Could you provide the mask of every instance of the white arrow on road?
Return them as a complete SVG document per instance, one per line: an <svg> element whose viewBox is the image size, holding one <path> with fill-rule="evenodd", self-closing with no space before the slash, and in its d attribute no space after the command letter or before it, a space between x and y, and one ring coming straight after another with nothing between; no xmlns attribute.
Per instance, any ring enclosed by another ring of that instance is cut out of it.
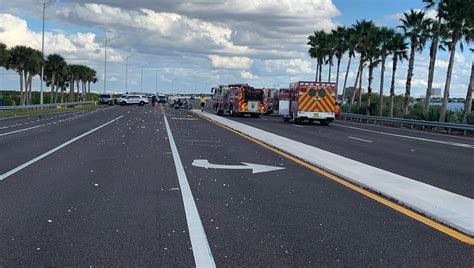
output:
<svg viewBox="0 0 474 268"><path fill-rule="evenodd" d="M193 166L200 167L208 169L210 168L213 169L227 169L242 170L251 169L253 174L260 173L285 169L284 167L279 167L264 165L250 163L242 162L243 165L226 165L212 164L206 159L195 159L192 163Z"/></svg>

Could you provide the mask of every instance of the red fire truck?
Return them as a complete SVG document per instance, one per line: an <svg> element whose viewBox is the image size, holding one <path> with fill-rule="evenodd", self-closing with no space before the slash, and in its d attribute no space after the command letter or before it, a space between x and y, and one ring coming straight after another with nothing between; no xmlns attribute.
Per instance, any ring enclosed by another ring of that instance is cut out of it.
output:
<svg viewBox="0 0 474 268"><path fill-rule="evenodd" d="M266 115L272 114L276 109L277 112L278 100L277 96L278 90L279 89L273 88L264 88L263 90L264 94L264 98L265 112Z"/></svg>
<svg viewBox="0 0 474 268"><path fill-rule="evenodd" d="M213 107L218 115L222 115L226 112L232 116L237 116L249 114L253 117L258 117L265 112L265 106L263 100L264 98L262 89L256 89L246 84L231 84L227 85L220 85L213 89Z"/></svg>
<svg viewBox="0 0 474 268"><path fill-rule="evenodd" d="M311 123L315 121L319 121L321 125L327 125L335 119L336 107L335 109L337 92L335 83L327 82L301 81L289 84L289 92L287 100L281 98L279 102L279 114L282 115L285 121L299 122L306 120Z"/></svg>

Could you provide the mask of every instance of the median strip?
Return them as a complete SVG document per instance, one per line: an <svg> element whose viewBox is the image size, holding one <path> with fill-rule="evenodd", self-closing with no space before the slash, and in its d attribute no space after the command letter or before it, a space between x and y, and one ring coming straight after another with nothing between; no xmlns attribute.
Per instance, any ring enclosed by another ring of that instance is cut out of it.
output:
<svg viewBox="0 0 474 268"><path fill-rule="evenodd" d="M473 199L460 195L387 171L302 143L247 125L205 112L193 110L193 112L215 122L274 148L321 169L353 183L362 186L398 202L435 220L452 227L471 236L474 236L474 217L473 213L474 203ZM472 244L474 239L461 235L456 235L444 230L443 226L439 227L431 226L463 241ZM416 219L425 223L423 219Z"/></svg>

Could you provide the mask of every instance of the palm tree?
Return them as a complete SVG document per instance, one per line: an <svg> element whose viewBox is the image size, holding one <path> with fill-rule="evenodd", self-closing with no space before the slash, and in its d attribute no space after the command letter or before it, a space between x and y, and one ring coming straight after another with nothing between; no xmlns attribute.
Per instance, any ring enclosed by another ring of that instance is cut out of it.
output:
<svg viewBox="0 0 474 268"><path fill-rule="evenodd" d="M422 11L416 11L412 9L408 12L403 13L404 18L400 19L401 23L398 27L402 29L406 38L410 40L410 53L408 69L406 82L405 97L403 109L405 115L408 114L408 108L410 99L411 91L411 83L413 75L414 64L415 56L415 52L422 52L424 46L427 38L427 34L430 23L430 19L425 18L425 13Z"/></svg>
<svg viewBox="0 0 474 268"><path fill-rule="evenodd" d="M397 66L398 61L403 61L404 59L408 59L407 51L408 47L408 43L405 42L405 37L399 33L395 33L390 39L387 45L389 53L392 55L392 73L390 91L390 96L389 117L393 117L394 102L395 90L395 77Z"/></svg>
<svg viewBox="0 0 474 268"><path fill-rule="evenodd" d="M347 81L351 63L352 58L355 56L355 50L357 45L355 33L353 28L349 28L346 33L345 40L346 38L347 49L349 58L346 70L343 86L341 105L345 104L346 89Z"/></svg>
<svg viewBox="0 0 474 268"><path fill-rule="evenodd" d="M0 42L0 67L2 67L6 68L9 60L10 54L9 50L8 50L6 45Z"/></svg>
<svg viewBox="0 0 474 268"><path fill-rule="evenodd" d="M393 36L395 33L395 31L386 27L381 27L379 33L380 41L381 41L379 50L380 54L380 61L381 67L380 78L379 101L379 116L383 116L383 112L384 100L383 102L384 94L384 80L385 66L386 58L389 54L390 53L389 48L390 41Z"/></svg>
<svg viewBox="0 0 474 268"><path fill-rule="evenodd" d="M52 55L48 55L45 65L45 79L49 84L51 88L51 96L50 103L54 103L53 102L55 98L53 95L55 94L56 82L56 77L58 72L63 69L66 64L67 66L67 64L63 57L58 54L50 54Z"/></svg>
<svg viewBox="0 0 474 268"><path fill-rule="evenodd" d="M14 46L10 51L10 57L6 67L8 68L6 69L13 69L19 74L20 80L20 102L23 106L25 103L25 97L24 88L26 83L25 82L25 66L29 58L28 53L28 48L25 46Z"/></svg>
<svg viewBox="0 0 474 268"><path fill-rule="evenodd" d="M347 40L348 32L347 28L340 26L336 28L338 29L332 31L333 40L335 41L334 48L335 57L337 58L337 62L336 81L336 90L338 89L340 66L342 58L344 54L348 49L348 44ZM343 91L344 92L344 88Z"/></svg>
<svg viewBox="0 0 474 268"><path fill-rule="evenodd" d="M316 59L317 63L316 73L315 77L315 81L321 81L322 71L322 66L325 61L326 55L326 50L325 46L327 41L327 34L323 31L321 30L308 37L309 40L307 44L310 45L310 50L309 48L308 52L311 57Z"/></svg>
<svg viewBox="0 0 474 268"><path fill-rule="evenodd" d="M464 109L464 114L462 123L465 124L467 124L468 118L472 110L472 89L474 85L474 60L471 66L471 72L470 79L467 92L466 95L466 97Z"/></svg>
<svg viewBox="0 0 474 268"><path fill-rule="evenodd" d="M88 68L87 83L88 84L87 95L88 95L87 100L91 101L90 94L90 86L91 82L95 84L98 80L96 76L96 71L94 69Z"/></svg>
<svg viewBox="0 0 474 268"><path fill-rule="evenodd" d="M57 88L60 88L61 90L61 103L64 103L64 91L69 87L71 83L70 82L72 76L71 74L69 65L65 65L62 69L58 71L57 76L56 82L57 84Z"/></svg>
<svg viewBox="0 0 474 268"><path fill-rule="evenodd" d="M80 73L80 69L81 69L80 65L78 65L72 64L74 65L69 65L70 75L69 83L70 87L69 97L69 101L72 102L74 101L75 97L74 98L75 92L75 82L78 81L79 81ZM78 89L79 91L79 87L78 85Z"/></svg>
<svg viewBox="0 0 474 268"><path fill-rule="evenodd" d="M354 37L357 44L355 50L357 52L360 54L359 66L358 70L354 84L354 89L352 94L351 103L351 107L355 100L355 97L357 84L359 81L359 89L357 90L361 96L362 85L361 81L365 61L367 60L366 54L369 46L370 46L370 42L367 37L370 35L370 31L376 27L373 21L361 20L363 21L358 21L352 26L354 30ZM360 100L358 105L361 105Z"/></svg>
<svg viewBox="0 0 474 268"><path fill-rule="evenodd" d="M370 114L371 110L370 106L371 106L372 85L373 77L373 71L376 66L380 63L381 53L380 45L382 36L381 30L374 25L374 27L370 29L366 38L369 42L366 48L366 54L368 65L368 73L367 104L367 114Z"/></svg>
<svg viewBox="0 0 474 268"><path fill-rule="evenodd" d="M33 77L39 74L40 74L42 65L44 64L44 60L41 51L31 48L27 48L28 58L28 60L25 65L25 71L27 74L27 92L28 90L26 101L27 104L30 105L32 104L32 81Z"/></svg>
<svg viewBox="0 0 474 268"><path fill-rule="evenodd" d="M331 83L331 75L332 71L333 59L335 55L335 46L337 45L337 41L332 33L326 35L326 41L324 44L324 54L326 58L325 64L328 64L328 77L327 81Z"/></svg>
<svg viewBox="0 0 474 268"><path fill-rule="evenodd" d="M446 23L447 39L443 40L443 43L449 48L450 55L446 77L443 100L439 121L444 123L446 114L449 97L450 86L456 48L457 44L460 44L461 52L463 49L463 39L469 43L473 26L472 19L474 8L474 4L472 1L458 0L445 0L442 4L442 9L443 11L442 16Z"/></svg>
<svg viewBox="0 0 474 268"><path fill-rule="evenodd" d="M423 113L425 116L428 114L429 110L430 101L433 81L434 77L434 72L437 52L440 34L442 23L441 24L442 15L441 17L442 11L442 6L441 4L443 0L423 0L426 4L425 9L433 9L436 5L437 13L438 13L437 17L437 21L432 23L429 31L430 35L431 42L430 53L430 59L428 77L427 86L423 108Z"/></svg>

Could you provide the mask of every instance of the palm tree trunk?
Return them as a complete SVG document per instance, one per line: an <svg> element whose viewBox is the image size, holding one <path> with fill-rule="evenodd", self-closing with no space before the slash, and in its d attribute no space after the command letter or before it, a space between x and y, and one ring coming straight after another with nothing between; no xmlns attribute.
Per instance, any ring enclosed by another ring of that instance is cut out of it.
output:
<svg viewBox="0 0 474 268"><path fill-rule="evenodd" d="M392 74L390 92L390 99L389 116L392 117L393 117L394 101L394 95L395 97L394 89L395 77L397 65L397 59L395 55L393 58Z"/></svg>
<svg viewBox="0 0 474 268"><path fill-rule="evenodd" d="M90 91L90 85L91 81L88 81L88 96L87 100L90 101L91 100Z"/></svg>
<svg viewBox="0 0 474 268"><path fill-rule="evenodd" d="M342 106L345 102L346 88L346 86L348 77L349 69L350 71L351 60L352 58L349 54L349 60L348 62L346 71L345 76L343 87L342 94L342 100L341 104Z"/></svg>
<svg viewBox="0 0 474 268"><path fill-rule="evenodd" d="M77 86L76 84L77 92L77 98L76 96L77 101L80 101L80 96L81 98L80 93L80 89L81 91L80 86L80 80L77 80Z"/></svg>
<svg viewBox="0 0 474 268"><path fill-rule="evenodd" d="M368 84L368 88L367 111L366 110L367 115L370 115L371 113L371 107L370 109L371 101L372 88L373 72L374 67L372 61L372 59L369 64Z"/></svg>
<svg viewBox="0 0 474 268"><path fill-rule="evenodd" d="M332 67L332 63L330 60L329 62L328 77L328 82L331 82L331 75Z"/></svg>
<svg viewBox="0 0 474 268"><path fill-rule="evenodd" d="M317 81L321 82L322 80L322 60L320 60L319 67L319 80Z"/></svg>
<svg viewBox="0 0 474 268"><path fill-rule="evenodd" d="M380 93L379 100L379 116L383 116L384 97L384 81L385 63L386 57L387 56L383 55L381 61L381 66L380 82L380 86L379 95Z"/></svg>
<svg viewBox="0 0 474 268"><path fill-rule="evenodd" d="M471 68L470 83L469 81L468 89L466 95L466 97L464 109L464 114L462 123L465 124L469 123L468 122L468 117L470 114L472 110L472 89L474 85L474 63L473 61Z"/></svg>
<svg viewBox="0 0 474 268"><path fill-rule="evenodd" d="M359 110L360 110L362 102L362 91L363 73L364 67L363 64L361 70L360 75L358 91L358 106Z"/></svg>
<svg viewBox="0 0 474 268"><path fill-rule="evenodd" d="M32 104L32 76L31 71L28 75L28 88L29 86L28 93L28 97L27 104L30 105Z"/></svg>
<svg viewBox="0 0 474 268"><path fill-rule="evenodd" d="M55 90L55 96L54 103L57 103L58 101L58 95L59 85L58 81L56 81Z"/></svg>
<svg viewBox="0 0 474 268"><path fill-rule="evenodd" d="M75 83L74 79L72 79L69 84L70 84L69 99L70 102L73 102L74 100L74 81Z"/></svg>
<svg viewBox="0 0 474 268"><path fill-rule="evenodd" d="M52 104L54 100L55 86L55 80L56 72L52 72L52 77L51 81L52 79L50 86L51 86L51 90L50 103Z"/></svg>
<svg viewBox="0 0 474 268"><path fill-rule="evenodd" d="M61 91L61 103L64 103L64 93L65 89L63 85L62 85L60 89Z"/></svg>
<svg viewBox="0 0 474 268"><path fill-rule="evenodd" d="M428 115L432 88L432 85L434 77L434 72L437 53L441 23L441 16L438 16L437 26L437 30L434 34L432 42L430 49L430 57L429 72L428 76L427 87L424 103L423 109L423 113L425 116ZM438 14L440 11L440 2L438 5Z"/></svg>
<svg viewBox="0 0 474 268"><path fill-rule="evenodd" d="M452 72L454 60L456 49L455 50L456 41L453 40L453 41L450 46L450 58L449 60L445 86L444 90L442 108L441 107L439 122L445 122L445 118L447 109L447 107L449 100L450 83L451 83Z"/></svg>
<svg viewBox="0 0 474 268"><path fill-rule="evenodd" d="M337 63L336 78L336 101L338 97L338 86L339 78L340 66L341 60L339 57Z"/></svg>
<svg viewBox="0 0 474 268"><path fill-rule="evenodd" d="M24 103L24 91L23 93L24 85L24 74L23 70L21 70L19 71L20 81L20 105L23 105Z"/></svg>
<svg viewBox="0 0 474 268"><path fill-rule="evenodd" d="M354 83L352 95L350 104L352 108L353 103L354 105L355 99L357 86L359 79L360 76L361 78L361 71L363 62L361 57L359 64L358 71L356 75L356 78Z"/></svg>
<svg viewBox="0 0 474 268"><path fill-rule="evenodd" d="M318 76L319 66L319 61L317 60L316 68L315 75L315 82L319 81L318 80Z"/></svg>
<svg viewBox="0 0 474 268"><path fill-rule="evenodd" d="M415 54L415 47L413 41L412 43L410 53L409 63L407 76L406 85L405 98L404 102L403 111L404 115L408 115L408 108L410 99L411 89L411 83L413 75L414 62Z"/></svg>

